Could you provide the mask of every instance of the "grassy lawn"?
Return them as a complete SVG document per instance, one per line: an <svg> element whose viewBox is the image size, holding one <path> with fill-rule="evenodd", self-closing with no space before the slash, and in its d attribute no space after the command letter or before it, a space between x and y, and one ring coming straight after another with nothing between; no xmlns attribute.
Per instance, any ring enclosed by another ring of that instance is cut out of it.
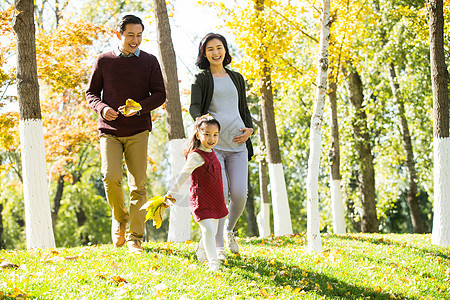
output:
<svg viewBox="0 0 450 300"><path fill-rule="evenodd" d="M210 274L205 266L196 261L194 249L195 243L144 243L144 256L130 255L126 247L118 248L108 245L23 251L0 251L0 299L266 299L450 299L450 249L431 245L429 235L361 234L337 235L322 235L322 243L324 251L319 253L307 251L305 234L297 234L290 237L249 238L238 240L241 250L240 255L229 255L229 259L223 263L219 272Z"/></svg>

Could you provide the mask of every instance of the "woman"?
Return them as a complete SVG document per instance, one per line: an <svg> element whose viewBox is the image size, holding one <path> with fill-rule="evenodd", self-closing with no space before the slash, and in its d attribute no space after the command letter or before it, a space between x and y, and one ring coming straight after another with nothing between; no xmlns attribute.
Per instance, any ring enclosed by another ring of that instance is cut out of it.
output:
<svg viewBox="0 0 450 300"><path fill-rule="evenodd" d="M221 34L209 33L200 42L196 64L201 70L196 76L191 88L191 98L190 113L194 120L202 115L209 114L219 121L221 127L221 131L215 151L221 165L225 200L230 196L228 219L220 219L216 239L217 251L219 259L226 259L224 248L224 233L227 249L233 253L239 253L239 248L234 237L233 230L245 207L247 195L248 160L252 157L253 151L249 137L253 134L253 124L246 100L245 84L243 75L225 68L232 61L226 40ZM204 256L204 251L200 246L197 250L197 255L200 260Z"/></svg>

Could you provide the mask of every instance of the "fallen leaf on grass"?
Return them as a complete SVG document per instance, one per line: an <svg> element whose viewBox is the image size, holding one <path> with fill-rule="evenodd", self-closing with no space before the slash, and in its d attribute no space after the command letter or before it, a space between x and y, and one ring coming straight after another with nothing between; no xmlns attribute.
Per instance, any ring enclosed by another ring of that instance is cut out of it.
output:
<svg viewBox="0 0 450 300"><path fill-rule="evenodd" d="M67 260L75 260L79 258L79 256L77 255L73 256L69 256L63 257Z"/></svg>
<svg viewBox="0 0 450 300"><path fill-rule="evenodd" d="M411 282L406 278L400 278L398 279L408 284Z"/></svg>
<svg viewBox="0 0 450 300"><path fill-rule="evenodd" d="M12 268L16 269L20 267L16 264L4 261L0 264L1 269L2 268Z"/></svg>
<svg viewBox="0 0 450 300"><path fill-rule="evenodd" d="M118 275L114 276L112 276L111 279L117 284L124 283L128 283L127 280L122 277Z"/></svg>
<svg viewBox="0 0 450 300"><path fill-rule="evenodd" d="M251 287L256 287L258 285L256 281L252 280L254 281L251 281L250 283L246 284Z"/></svg>
<svg viewBox="0 0 450 300"><path fill-rule="evenodd" d="M111 265L114 269L119 270L119 267L113 262L111 262Z"/></svg>
<svg viewBox="0 0 450 300"><path fill-rule="evenodd" d="M96 274L95 277L98 277L102 279L106 279L107 278L107 274L105 273L98 273L100 274Z"/></svg>
<svg viewBox="0 0 450 300"><path fill-rule="evenodd" d="M18 299L25 299L27 298L27 294L18 288L16 286L14 289L14 293L10 295L7 296L13 298Z"/></svg>
<svg viewBox="0 0 450 300"><path fill-rule="evenodd" d="M161 283L159 284L154 287L157 293L157 297L161 297L166 296L168 290L168 286L164 283Z"/></svg>
<svg viewBox="0 0 450 300"><path fill-rule="evenodd" d="M260 292L265 298L266 296L266 298L271 296L265 289L261 289Z"/></svg>
<svg viewBox="0 0 450 300"><path fill-rule="evenodd" d="M153 272L153 274L155 270L156 271L160 269L160 265L156 264L151 264L148 270L149 272Z"/></svg>
<svg viewBox="0 0 450 300"><path fill-rule="evenodd" d="M53 256L55 257L48 257L44 258L44 262L47 263L57 263L63 260L64 260L64 258L57 256Z"/></svg>
<svg viewBox="0 0 450 300"><path fill-rule="evenodd" d="M305 294L306 292L299 287L298 287L294 289L294 293L297 294Z"/></svg>

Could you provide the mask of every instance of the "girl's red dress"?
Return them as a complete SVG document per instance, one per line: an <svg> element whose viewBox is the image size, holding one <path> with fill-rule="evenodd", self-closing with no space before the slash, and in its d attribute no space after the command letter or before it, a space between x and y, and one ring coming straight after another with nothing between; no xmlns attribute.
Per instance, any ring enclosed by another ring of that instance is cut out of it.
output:
<svg viewBox="0 0 450 300"><path fill-rule="evenodd" d="M190 176L191 180L190 187L190 209L195 221L212 218L215 219L220 219L224 217L229 213L225 203L221 168L220 162L218 160L214 151L206 152L199 149L192 150L200 155L201 155L205 162L202 166L196 168Z"/></svg>

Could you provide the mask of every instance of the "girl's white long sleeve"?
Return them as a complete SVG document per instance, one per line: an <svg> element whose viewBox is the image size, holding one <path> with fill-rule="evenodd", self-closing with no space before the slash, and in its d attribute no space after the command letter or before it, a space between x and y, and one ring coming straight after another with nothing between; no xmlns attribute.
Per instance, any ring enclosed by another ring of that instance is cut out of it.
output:
<svg viewBox="0 0 450 300"><path fill-rule="evenodd" d="M167 193L177 200L176 205L180 203L179 201L182 197L179 192L184 183L188 180L193 171L197 168L201 166L205 163L204 159L198 153L192 152L188 156L186 161L182 169L176 176L172 178L172 182L171 182Z"/></svg>

